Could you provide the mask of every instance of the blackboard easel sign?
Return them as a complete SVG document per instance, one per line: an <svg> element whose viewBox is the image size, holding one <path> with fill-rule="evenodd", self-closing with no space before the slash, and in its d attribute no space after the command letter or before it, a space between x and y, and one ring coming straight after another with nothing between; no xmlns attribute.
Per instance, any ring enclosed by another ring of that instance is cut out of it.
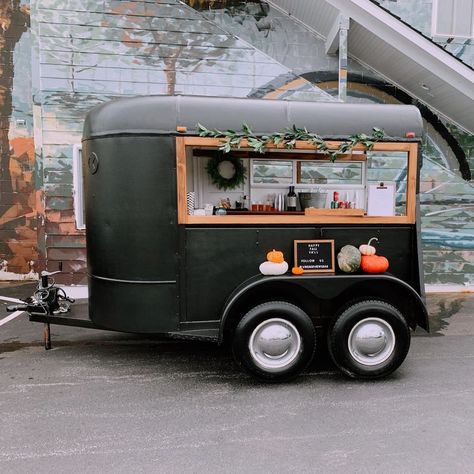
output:
<svg viewBox="0 0 474 474"><path fill-rule="evenodd" d="M334 240L294 240L294 253L295 267L302 267L306 273L335 272Z"/></svg>

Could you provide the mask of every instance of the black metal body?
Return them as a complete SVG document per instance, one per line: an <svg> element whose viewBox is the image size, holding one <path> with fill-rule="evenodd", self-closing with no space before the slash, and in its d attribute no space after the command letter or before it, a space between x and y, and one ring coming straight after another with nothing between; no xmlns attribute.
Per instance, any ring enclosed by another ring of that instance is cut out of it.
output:
<svg viewBox="0 0 474 474"><path fill-rule="evenodd" d="M303 307L317 325L325 325L345 302L362 297L379 297L395 304L410 318L409 323L412 327L419 325L428 330L426 311L424 307L417 253L417 232L415 226L403 225L370 226L366 225L314 225L310 226L296 225L286 226L277 225L252 227L234 226L224 227L195 227L184 229L183 255L184 261L181 291L183 321L182 328L200 327L204 314L214 321L215 327L219 327L219 341L225 334L226 324L241 317L251 307L267 300L282 299ZM390 260L390 274L377 275L357 274L306 274L300 277L290 275L267 277L257 274L258 264L265 259L265 254L269 249L278 248L291 258L293 251L293 240L304 239L335 239L338 248L349 244L357 246L362 242L367 242L372 235L378 237L380 252Z"/></svg>
<svg viewBox="0 0 474 474"><path fill-rule="evenodd" d="M194 134L197 122L222 128L239 128L241 123L250 121L256 133L279 130L294 123L314 130L324 126L324 138L343 138L354 132L369 132L370 125L383 127L394 140L404 140L404 131L414 131L418 141L422 132L421 118L414 107L364 106L337 104L286 104L277 102L229 99L153 97L120 101L94 109L86 120L83 144L83 170L86 186L86 217L89 276L89 305L90 319L95 327L135 333L160 333L175 337L204 338L223 341L227 333L248 308L267 299L282 299L300 305L318 326L324 326L345 302L362 296L379 297L390 301L404 311L412 327L419 325L428 330L427 314L424 305L418 229L416 225L189 225L177 225L177 206L175 132L177 124L187 126L189 134ZM378 251L390 260L390 274L379 275L347 274L265 277L258 274L258 267L269 249L281 249L292 267L293 241L300 239L336 239L336 250L346 244L358 245L374 236L379 238ZM327 117L321 117L317 110L323 110Z"/></svg>

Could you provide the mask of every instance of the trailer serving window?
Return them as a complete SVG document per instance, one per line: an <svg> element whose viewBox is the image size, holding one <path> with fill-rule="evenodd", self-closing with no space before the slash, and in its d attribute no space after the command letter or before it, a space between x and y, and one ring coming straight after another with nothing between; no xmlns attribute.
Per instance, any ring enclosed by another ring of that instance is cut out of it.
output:
<svg viewBox="0 0 474 474"><path fill-rule="evenodd" d="M244 142L239 150L232 150L230 154L241 161L245 168L246 180L235 189L220 189L212 183L206 171L206 165L218 151L222 143L219 139L202 137L176 137L177 162L178 222L182 224L279 224L302 223L368 223L372 224L415 223L416 184L418 145L414 142L377 142L369 152L360 144L349 154L338 155L335 162L331 162L328 155L316 152L313 145L307 142L297 142L293 150L271 147L262 155L246 147ZM287 195L290 186L294 187L295 194L299 196L297 210L289 212L281 205L281 199ZM223 202L228 202L227 208L215 214ZM341 142L329 142L330 147L336 149ZM306 205L304 199L309 196L315 198ZM246 196L245 207L242 199Z"/></svg>

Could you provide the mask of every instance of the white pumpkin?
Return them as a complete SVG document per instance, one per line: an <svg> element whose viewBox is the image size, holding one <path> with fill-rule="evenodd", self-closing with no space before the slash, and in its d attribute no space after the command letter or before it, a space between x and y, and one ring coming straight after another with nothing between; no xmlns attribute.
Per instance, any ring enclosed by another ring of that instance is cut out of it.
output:
<svg viewBox="0 0 474 474"><path fill-rule="evenodd" d="M268 261L264 261L259 267L260 272L264 275L280 275L285 274L288 270L288 263L284 261L281 263L275 263Z"/></svg>
<svg viewBox="0 0 474 474"><path fill-rule="evenodd" d="M371 238L367 244L361 245L359 246L359 250L362 255L375 255L376 251L375 247L374 247L370 245L372 241L373 240L374 240L378 242L378 238L374 237L372 238Z"/></svg>

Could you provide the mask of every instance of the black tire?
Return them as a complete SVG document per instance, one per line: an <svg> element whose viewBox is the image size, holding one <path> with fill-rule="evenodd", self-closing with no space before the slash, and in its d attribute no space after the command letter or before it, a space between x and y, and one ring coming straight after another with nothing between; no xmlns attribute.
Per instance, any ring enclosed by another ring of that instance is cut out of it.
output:
<svg viewBox="0 0 474 474"><path fill-rule="evenodd" d="M248 311L236 327L233 338L232 347L234 358L243 369L260 380L267 382L283 382L295 377L311 362L315 351L316 343L316 336L314 326L308 315L301 308L286 302L276 301L261 304ZM281 337L275 339L275 335Z"/></svg>
<svg viewBox="0 0 474 474"><path fill-rule="evenodd" d="M334 362L341 371L352 377L369 379L383 377L395 371L402 363L406 357L410 346L410 331L405 319L398 309L386 302L378 300L364 300L348 306L338 315L328 333L328 344L330 353Z"/></svg>

